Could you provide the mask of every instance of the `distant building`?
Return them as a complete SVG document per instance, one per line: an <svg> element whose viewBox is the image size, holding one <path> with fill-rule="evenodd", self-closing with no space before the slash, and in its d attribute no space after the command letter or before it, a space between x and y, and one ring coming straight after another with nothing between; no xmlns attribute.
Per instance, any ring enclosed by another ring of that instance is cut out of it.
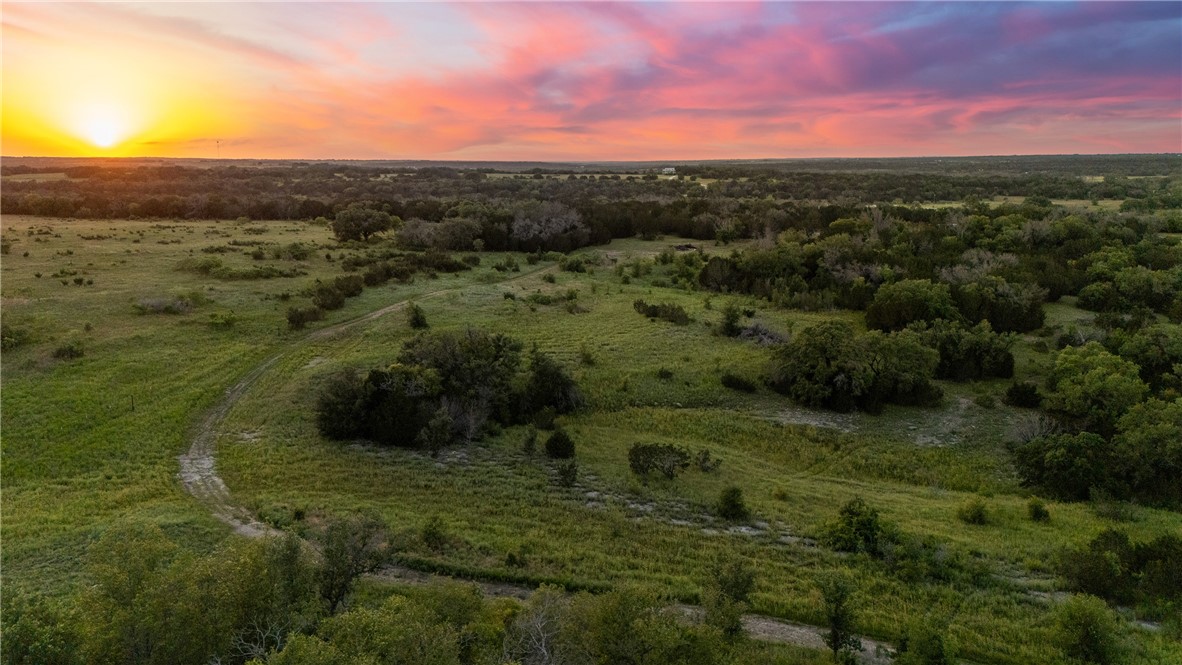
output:
<svg viewBox="0 0 1182 665"><path fill-rule="evenodd" d="M662 169L662 174L665 175L673 175L676 173L676 169L673 167L667 167Z"/></svg>

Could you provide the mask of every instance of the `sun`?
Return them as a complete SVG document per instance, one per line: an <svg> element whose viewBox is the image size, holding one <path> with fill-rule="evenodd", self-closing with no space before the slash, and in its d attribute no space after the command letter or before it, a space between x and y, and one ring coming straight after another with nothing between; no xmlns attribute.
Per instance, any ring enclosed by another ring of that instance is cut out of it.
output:
<svg viewBox="0 0 1182 665"><path fill-rule="evenodd" d="M91 102L75 106L72 114L71 131L81 139L99 149L111 149L124 142L136 132L134 112L120 104L112 102Z"/></svg>

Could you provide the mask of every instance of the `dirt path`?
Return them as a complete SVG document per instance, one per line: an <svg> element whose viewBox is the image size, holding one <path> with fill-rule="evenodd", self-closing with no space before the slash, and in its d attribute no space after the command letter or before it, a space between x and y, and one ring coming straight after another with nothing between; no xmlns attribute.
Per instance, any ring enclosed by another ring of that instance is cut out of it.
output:
<svg viewBox="0 0 1182 665"><path fill-rule="evenodd" d="M201 418L194 430L190 449L178 458L180 465L178 476L187 492L208 509L214 517L231 527L235 533L250 538L279 534L278 530L257 520L247 508L235 502L216 469L216 434L229 412L257 381L281 359L295 348L294 343L291 348L275 354L250 371L224 393L223 397ZM743 623L751 637L763 641L821 649L825 648L817 627L754 614L743 616ZM389 305L352 319L317 330L306 336L303 341L323 340L337 335L354 326L372 321L404 308L413 300L422 300L462 290L455 288L434 291ZM438 576L392 564L372 576L377 579L401 584L424 585L436 580ZM529 586L471 580L486 596L526 598L535 590ZM863 643L866 649L861 656L861 662L877 665L889 663L889 658L880 655L888 645L864 638ZM701 616L701 608L680 604L677 609L691 619ZM553 269L538 269L499 283L506 284Z"/></svg>

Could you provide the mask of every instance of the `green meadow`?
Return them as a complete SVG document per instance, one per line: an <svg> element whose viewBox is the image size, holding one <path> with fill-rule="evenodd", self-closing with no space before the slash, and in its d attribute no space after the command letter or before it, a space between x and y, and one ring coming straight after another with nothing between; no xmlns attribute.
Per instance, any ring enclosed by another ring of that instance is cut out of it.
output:
<svg viewBox="0 0 1182 665"><path fill-rule="evenodd" d="M1127 505L1115 516L1086 503L1048 503L1050 522L1034 523L1004 444L1028 413L999 402L1009 380L941 384L945 397L936 408L888 406L881 415L825 413L799 407L760 384L770 348L715 332L729 303L751 311L746 319L783 335L834 317L864 328L862 313L779 310L765 300L689 289L653 257L682 242L696 242L708 255L736 248L674 238L621 240L581 250L588 272L566 272L550 257L531 264L525 254L483 253L473 270L371 287L304 331L289 330L284 312L308 301L307 288L342 275L342 259L382 245L340 244L325 226L306 222L84 220L5 216L3 234L12 244L2 263L3 325L27 332L28 340L3 356L3 566L5 585L63 597L81 587L87 547L109 528L130 523L155 525L194 553L210 552L233 535L179 483L177 457L188 449L200 418L241 377L276 353L280 357L235 405L217 431L217 470L235 501L272 526L300 534L331 517L364 511L381 517L393 534L400 564L470 579L600 590L640 584L676 601L696 603L714 562L740 558L757 572L752 611L816 625L825 621L814 581L824 571L845 571L857 581L858 631L891 642L911 619L941 622L965 659L985 663L1055 663L1060 656L1051 642L1056 558L1063 547L1083 545L1107 527L1126 527L1139 541L1182 531L1180 513ZM507 427L480 442L447 448L439 454L324 439L316 430L315 407L320 385L339 369L386 367L415 333L400 309L322 337L314 332L405 300L420 305L432 331L477 328L509 335L554 357L575 377L588 406L557 420L577 444L578 478L570 487L559 482L555 463L522 447L529 428ZM956 574L947 580L917 579L816 543L844 504L861 496L904 534L937 543ZM629 470L628 451L634 443L671 443L721 459L717 472L690 469L674 480L639 478ZM1182 661L1177 625L1128 624L1134 663ZM1051 363L1044 336L1031 333L1015 345L1016 379L1041 381ZM715 516L717 496L728 486L740 487L753 517L735 524ZM633 309L637 300L680 305L692 319L686 326L646 318ZM1046 306L1048 327L1088 326L1091 316L1066 300ZM966 524L957 511L972 500L985 504L987 524ZM757 384L752 394L722 386L725 372ZM192 271L195 262L219 260L223 277ZM519 271L493 267L512 255ZM443 538L422 538L429 523Z"/></svg>

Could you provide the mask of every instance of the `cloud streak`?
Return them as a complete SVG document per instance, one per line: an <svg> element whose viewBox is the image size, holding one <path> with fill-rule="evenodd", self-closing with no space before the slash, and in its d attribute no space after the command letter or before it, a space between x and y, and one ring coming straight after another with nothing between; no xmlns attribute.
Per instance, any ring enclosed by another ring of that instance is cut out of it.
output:
<svg viewBox="0 0 1182 665"><path fill-rule="evenodd" d="M1175 3L815 3L771 4L477 3L442 6L401 5L285 6L281 17L261 7L204 15L190 5L182 16L164 6L87 8L94 34L141 35L147 56L160 38L171 40L173 49L198 51L229 78L227 98L209 100L240 108L236 149L242 156L395 158L624 159L1083 152L1170 152L1182 150L1182 5ZM4 34L44 52L52 37L26 38L17 30L38 30L37 10L25 7ZM5 73L25 66L5 57Z"/></svg>

